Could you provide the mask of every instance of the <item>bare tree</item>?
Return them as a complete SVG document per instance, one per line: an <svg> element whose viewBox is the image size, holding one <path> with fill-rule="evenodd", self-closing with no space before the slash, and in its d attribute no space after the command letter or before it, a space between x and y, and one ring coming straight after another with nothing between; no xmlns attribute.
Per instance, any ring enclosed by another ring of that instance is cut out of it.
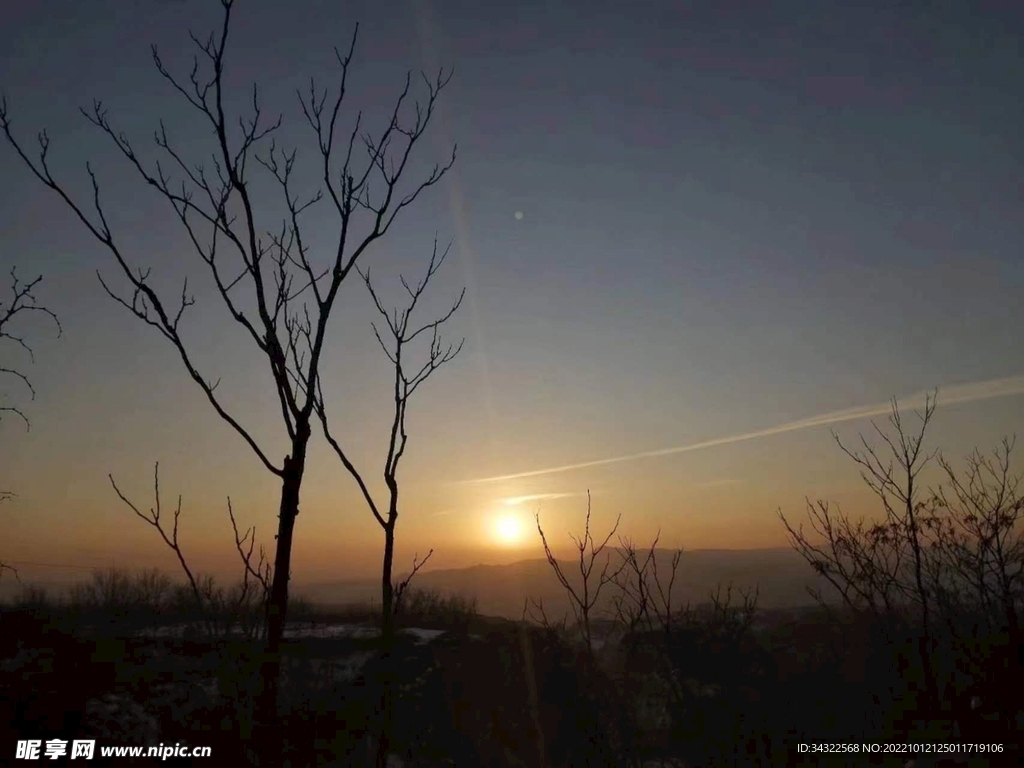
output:
<svg viewBox="0 0 1024 768"><path fill-rule="evenodd" d="M231 500L227 499L228 513L234 535L235 548L242 562L242 577L239 587L229 600L220 599L212 578L205 578L190 567L179 542L178 531L182 500L180 494L173 515L172 527L169 532L164 524L159 481L159 462L154 465L154 506L146 513L122 493L112 475L107 475L118 498L138 517L156 530L165 544L172 550L186 578L198 612L209 633L216 636L230 632L234 623L254 601L264 619L260 626L250 628L252 636L261 637L265 634L267 606L271 587L271 567L263 547L259 547L258 558L254 561L256 534L255 525L240 535ZM218 625L218 619L224 619L224 625Z"/></svg>
<svg viewBox="0 0 1024 768"><path fill-rule="evenodd" d="M20 581L19 573L15 566L0 559L0 579L2 579L4 573L9 572L13 574L16 580ZM0 504L14 498L15 494L9 491L0 491Z"/></svg>
<svg viewBox="0 0 1024 768"><path fill-rule="evenodd" d="M606 553L600 571L595 573L595 565L617 530L621 519L619 514L612 529L601 543L597 544L590 530L591 510L591 497L588 489L587 496L587 511L583 537L578 537L569 533L578 554L579 583L574 586L575 578L569 578L552 552L540 523L539 512L535 516L538 532L541 538L547 560L559 582L567 594L577 627L582 631L587 654L593 660L593 642L591 624L592 613L605 586L615 581L625 564L621 564L610 574L610 552Z"/></svg>
<svg viewBox="0 0 1024 768"><path fill-rule="evenodd" d="M734 589L732 584L719 585L710 593L708 601L695 606L673 597L683 550L658 551L659 535L649 546L641 550L630 538L620 537L621 568L612 581L618 592L611 597L619 630L623 633L615 654L606 660L627 706L648 732L659 732L664 736L683 727L685 723L701 722L700 741L718 739L717 754L729 754L740 738L740 726L723 718L724 708L742 703L757 686L759 657L751 636L758 595L757 589ZM700 750L700 746L692 742L688 748Z"/></svg>
<svg viewBox="0 0 1024 768"><path fill-rule="evenodd" d="M57 326L58 337L63 330L56 314L44 305L39 304L34 292L35 287L43 280L41 275L27 282L20 281L15 268L11 268L10 298L0 301L0 340L16 346L28 354L30 362L34 362L34 351L19 329L20 321L30 315L43 315ZM0 374L17 379L28 392L31 400L35 400L35 390L29 378L17 364L5 362L0 368ZM26 415L18 406L4 402L0 404L0 422L6 414L14 414L24 422L26 429L30 429L30 423ZM4 498L10 498L10 492L5 492ZM8 398L5 392L4 399Z"/></svg>
<svg viewBox="0 0 1024 768"><path fill-rule="evenodd" d="M620 538L620 555L622 559L622 566L612 579L619 592L613 598L613 604L617 619L629 635L641 629L650 632L658 628L666 635L671 635L675 610L672 595L683 551L679 549L673 550L667 580L659 574L657 560L657 545L660 539L660 531L642 556L638 552L635 542L628 538Z"/></svg>
<svg viewBox="0 0 1024 768"><path fill-rule="evenodd" d="M908 590L908 586L901 576L905 574L905 554L902 538L894 534L889 523L870 523L862 519L851 520L837 504L824 500L806 499L806 513L811 532L805 531L802 521L795 529L780 511L780 518L786 528L790 542L816 572L833 587L845 606L855 612L868 611L876 621L883 621L893 616ZM817 587L808 587L809 592L823 608L829 609L830 600Z"/></svg>
<svg viewBox="0 0 1024 768"><path fill-rule="evenodd" d="M833 436L840 448L861 467L861 476L865 483L882 502L892 533L907 542L911 551L913 576L913 595L919 605L922 633L917 644L924 674L927 698L930 707L936 706L939 700L936 677L932 662L931 651L933 640L931 608L932 600L926 585L924 573L923 535L920 517L927 514L927 501L923 499L917 480L919 473L936 454L922 454L922 445L928 424L934 413L938 391L926 396L923 412L919 413L920 427L916 433L908 433L904 428L897 402L893 398L889 421L895 433L891 437L873 423L875 430L888 447L891 458L882 459L872 445L861 435L862 451L848 450L833 431Z"/></svg>
<svg viewBox="0 0 1024 768"><path fill-rule="evenodd" d="M407 602L406 598L407 590L413 579L420 569L423 567L433 554L434 550L430 549L424 557L420 558L418 553L414 554L412 567L408 574L395 585L393 585L393 605L392 616L397 616L403 609ZM420 593L413 589L412 593L414 596ZM394 622L392 622L391 632L394 633Z"/></svg>
<svg viewBox="0 0 1024 768"><path fill-rule="evenodd" d="M861 466L865 482L883 500L884 518L880 521L855 520L827 502L807 503L811 533L792 525L780 514L793 546L837 591L848 608L869 613L875 621L895 628L907 615L919 624L918 653L932 705L936 703L940 679L959 678L971 696L984 689L985 706L998 706L999 721L1013 731L1019 707L1000 692L1011 687L1020 666L1010 663L1008 670L1000 654L1020 655L1021 639L1019 617L1024 595L1024 500L1020 492L1021 477L1010 470L1014 440L1006 437L990 457L974 450L961 473L940 453L924 454L920 444L935 407L935 397L926 399L920 431L908 436L895 405L890 423L896 431L895 438L882 433L893 459L884 460L864 442L864 452L845 451ZM917 474L934 455L943 473L938 488L923 492ZM977 720L976 705L955 694L952 708L970 720Z"/></svg>
<svg viewBox="0 0 1024 768"><path fill-rule="evenodd" d="M711 594L711 608L709 623L715 627L717 631L732 640L736 640L748 634L752 628L756 614L759 595L759 587L743 587L735 589L735 593L739 598L739 605L734 604L734 584L730 583L723 585L719 584Z"/></svg>
<svg viewBox="0 0 1024 768"><path fill-rule="evenodd" d="M225 111L225 59L234 0L221 0L223 19L220 29L204 40L189 33L198 50L190 75L183 79L167 70L155 46L151 54L158 73L209 128L213 155L208 165L185 157L161 124L154 137L162 161L146 162L129 139L112 126L102 101L81 112L112 142L145 183L170 204L231 315L267 362L273 381L290 450L280 464L226 408L217 393L218 382L201 372L180 331L181 319L194 302L186 280L178 297L161 297L149 281L150 270L135 267L110 228L95 171L86 163L93 190L91 215L51 173L47 132L38 134L39 151L35 160L14 134L6 100L0 101L0 125L10 145L35 176L61 198L96 240L110 252L128 286L120 291L100 275L103 290L140 320L154 327L176 350L186 370L219 416L248 444L267 471L281 480L281 493L260 715L269 728L275 717L280 666L279 650L286 616L293 535L306 463L318 378L330 318L343 282L377 240L386 234L400 212L441 179L454 162L455 155L403 192L402 178L413 151L430 122L438 98L451 76L441 71L433 78L422 75L426 103L416 102L408 116L412 78L408 75L385 126L376 136L363 128L361 112L347 131L339 124L358 27L346 52L335 50L340 70L336 86L330 94L311 80L308 91L298 92L301 112L316 138L322 187L303 197L295 188L296 151L282 151L273 140L282 118L267 120L256 84L252 85L252 113L229 118ZM264 227L252 199L251 160L262 167L279 186L288 213L279 225ZM336 244L323 264L314 262L303 223L309 209L326 199L337 222ZM356 219L364 216L369 230L356 236Z"/></svg>
<svg viewBox="0 0 1024 768"><path fill-rule="evenodd" d="M933 709L940 701L932 657L933 633L932 610L934 601L927 584L927 527L922 524L929 515L929 500L918 482L918 475L936 454L923 452L924 436L937 404L937 391L926 396L923 411L917 414L921 425L914 433L907 430L895 399L889 419L893 434L887 433L872 421L872 427L888 449L884 455L862 435L860 439L861 449L853 450L844 445L835 431L833 436L842 451L860 467L862 480L882 502L885 521L871 525L862 520L853 522L839 510L833 515L828 502L807 503L811 527L825 543L816 545L798 526L795 530L780 511L779 515L789 534L791 543L813 568L836 588L849 606L857 608L866 606L878 616L892 617L894 610L909 602L916 605L921 628L918 644L928 706Z"/></svg>
<svg viewBox="0 0 1024 768"><path fill-rule="evenodd" d="M660 538L660 530L649 549L642 556L638 553L636 544L628 537L620 537L620 553L623 567L613 581L619 592L612 597L612 604L616 620L629 636L640 630L653 631L654 625L651 615L653 596L648 576L648 569L655 556L657 543Z"/></svg>
<svg viewBox="0 0 1024 768"><path fill-rule="evenodd" d="M413 285L400 275L400 282L409 299L404 307L389 310L385 307L371 281L369 271L360 271L360 275L379 313L384 319L388 331L384 336L375 322L372 327L379 344L393 367L393 412L383 474L387 496L383 503L378 503L359 470L332 431L321 384L318 378L315 405L327 441L347 471L356 482L369 509L384 532L385 540L382 568L382 622L386 641L393 630L395 600L408 583L408 579L397 585L392 582L395 533L399 512L399 494L398 471L408 443L406 420L409 401L417 389L438 369L455 358L463 347L464 339L456 345L441 343L440 329L461 306L465 293L464 287L453 305L440 317L420 325L412 324L413 314L428 285L447 257L451 246L438 255L436 239L425 275ZM409 364L410 345L420 338L429 341L425 360L417 366ZM431 551L423 561L415 560L409 579L421 568Z"/></svg>
<svg viewBox="0 0 1024 768"><path fill-rule="evenodd" d="M431 549L423 559L414 558L411 573L396 585L393 581L395 534L399 513L399 468L408 443L406 424L408 404L413 394L438 369L455 358L463 347L464 339L456 345L441 343L441 328L461 306L465 293L464 287L448 311L433 320L420 325L413 323L413 315L429 283L444 262L450 250L450 245L439 255L435 239L430 261L423 277L412 285L403 275L398 278L407 296L406 304L400 308L386 308L372 282L368 271L359 270L365 286L386 326L386 334L373 322L373 331L381 348L393 367L393 411L387 451L383 468L383 477L387 492L385 500L378 501L370 490L362 474L332 431L320 379L316 383L315 408L327 441L346 470L357 484L367 506L384 533L384 543L381 579L382 650L386 667L394 639L394 619L403 594L411 580L432 554ZM386 678L381 711L384 721L378 743L378 764L385 765L390 738L392 710L390 686ZM418 365L409 363L410 347L418 338L428 343L425 360Z"/></svg>
<svg viewBox="0 0 1024 768"><path fill-rule="evenodd" d="M263 545L259 546L258 559L254 559L256 531L255 525L240 535L231 500L227 499L228 513L234 535L234 544L242 565L242 580L232 589L219 588L212 575L202 575L191 568L181 546L178 536L182 497L178 496L170 531L164 522L159 480L159 463L154 464L154 504L146 513L121 492L112 475L107 475L118 498L138 517L156 530L163 541L173 552L186 578L200 623L209 638L225 641L238 630L251 641L265 639L268 626L268 612L272 573ZM248 660L229 654L221 660L224 664L222 682L234 686L233 694L241 735L245 741L251 736L252 728L258 724L253 682L256 669ZM249 617L254 611L255 621Z"/></svg>
<svg viewBox="0 0 1024 768"><path fill-rule="evenodd" d="M932 525L936 531L935 549L941 558L934 558L951 570L955 580L953 588L968 589L971 599L984 610L985 614L1008 629L1012 637L1020 638L1019 605L1024 598L1024 530L1021 525L1024 514L1024 496L1021 492L1021 475L1011 473L1011 457L1016 438L1004 438L990 457L975 451L967 457L967 467L961 476L946 458L940 455L939 460L946 479L935 493Z"/></svg>
<svg viewBox="0 0 1024 768"><path fill-rule="evenodd" d="M1022 639L1019 616L1024 603L1024 496L1021 492L1021 475L1010 472L1015 439L1006 437L990 456L976 450L966 458L966 468L959 473L945 457L938 456L945 480L933 494L931 513L924 521L931 536L926 563L930 588L959 662L972 671L971 693L980 693L984 708L997 707L1000 721L1011 730L1016 729L1019 702L1005 692L1020 688ZM999 660L1002 654L1010 656L1009 664ZM977 708L971 704L966 713Z"/></svg>
<svg viewBox="0 0 1024 768"><path fill-rule="evenodd" d="M672 550L668 577L659 572L657 545L660 539L660 530L649 547L641 555L633 539L620 537L621 566L611 579L618 591L612 598L616 620L623 633L621 649L626 653L625 664L641 690L651 690L653 678L674 712L682 711L685 704L686 688L673 663L671 650L681 625L690 615L690 606L675 606L672 595L682 555L682 549ZM641 707L642 694L634 693L634 707Z"/></svg>
<svg viewBox="0 0 1024 768"><path fill-rule="evenodd" d="M11 274L10 298L0 301L0 341L7 343L4 348L11 344L19 348L29 356L29 362L34 362L34 351L23 335L20 328L22 320L32 315L43 315L57 326L58 336L62 333L62 328L58 318L54 312L38 302L33 290L43 280L41 275L25 283L18 277L16 268L12 267ZM16 379L28 391L31 400L35 400L35 390L29 378L18 364L5 362L0 367L0 375ZM7 402L7 394L3 393L4 400L0 404L0 422L6 414L14 414L24 422L26 430L30 429L30 423L25 413L16 405ZM18 573L15 567L0 560L0 578L5 571L11 571L17 580ZM8 490L0 490L0 503L13 499L16 494Z"/></svg>

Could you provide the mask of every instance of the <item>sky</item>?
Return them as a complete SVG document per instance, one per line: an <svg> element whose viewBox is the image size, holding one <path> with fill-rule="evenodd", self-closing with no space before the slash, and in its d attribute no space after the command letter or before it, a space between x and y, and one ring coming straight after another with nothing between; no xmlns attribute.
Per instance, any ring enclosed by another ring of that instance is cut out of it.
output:
<svg viewBox="0 0 1024 768"><path fill-rule="evenodd" d="M229 111L245 110L255 79L267 112L284 114L279 142L298 148L297 181L309 195L318 189L315 140L299 114L295 88L337 83L333 46L345 47L360 23L344 125L349 129L357 109L374 126L390 111L407 70L455 71L408 173L413 180L459 145L455 168L407 210L366 262L384 283L422 271L435 235L453 251L431 287L432 307L468 292L448 331L467 340L462 354L425 384L410 405L398 563L433 548L435 568L537 557L540 540L528 528L536 511L557 547L582 524L589 489L599 532L621 515L623 533L694 549L786 546L777 509L799 519L806 496L835 498L857 514L874 512L855 468L834 444L829 427L852 441L895 395L909 406L938 386L940 402L928 443L956 458L1024 429L1022 202L1022 12L997 3L748 3L607 2L479 3L432 0L374 3L253 0L237 6L224 70ZM0 155L0 267L43 278L36 295L61 316L62 336L41 322L24 330L35 348L35 363L8 344L0 355L29 374L37 392L33 402L10 380L0 390L28 413L32 430L10 418L0 423L0 485L19 494L0 508L5 533L0 556L40 579L108 564L175 566L159 537L116 498L107 475L139 506L152 504L153 464L159 461L164 507L182 497L181 538L188 555L208 571L234 570L227 505L272 549L279 490L247 445L214 414L169 344L105 295L95 273L117 280L113 258L3 144ZM288 450L266 363L210 292L209 278L170 209L76 110L98 97L148 161L159 157L150 139L161 118L181 152L200 163L213 151L208 132L152 67L152 43L172 71L187 76L192 61L188 29L203 37L220 22L217 2L61 1L10 10L0 33L0 79L16 136L29 143L46 127L54 175L88 203L87 159L96 171L111 224L129 259L172 292L187 274L198 300L183 321L187 343L231 410L274 458ZM334 421L365 475L380 478L387 438L390 370L369 326L375 317L362 285L346 282L325 361L324 387ZM296 525L293 579L307 581L369 573L379 562L382 536L350 479L319 436L315 437ZM325 207L308 214L309 242L322 259L328 256L337 225ZM266 229L280 225L276 188L254 180Z"/></svg>

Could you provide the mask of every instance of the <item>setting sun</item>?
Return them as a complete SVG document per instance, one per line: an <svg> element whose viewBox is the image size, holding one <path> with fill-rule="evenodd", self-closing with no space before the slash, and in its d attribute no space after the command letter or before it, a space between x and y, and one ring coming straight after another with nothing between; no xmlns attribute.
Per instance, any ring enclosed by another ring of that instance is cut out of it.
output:
<svg viewBox="0 0 1024 768"><path fill-rule="evenodd" d="M522 521L517 515L505 514L496 519L494 525L494 534L495 538L499 543L507 545L514 544L521 542L524 537L525 528Z"/></svg>

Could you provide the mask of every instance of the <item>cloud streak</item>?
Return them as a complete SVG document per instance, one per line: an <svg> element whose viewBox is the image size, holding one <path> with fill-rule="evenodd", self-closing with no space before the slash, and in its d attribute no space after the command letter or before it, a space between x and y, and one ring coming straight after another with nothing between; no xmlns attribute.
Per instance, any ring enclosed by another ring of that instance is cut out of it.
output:
<svg viewBox="0 0 1024 768"><path fill-rule="evenodd" d="M581 469L678 454L812 428L891 413L891 402L854 407L818 415L756 431L684 445L641 452L628 455L606 458L511 474L461 481L465 484L498 482L566 472ZM1005 397L1024 395L1024 374L1003 378L952 386L941 390L939 400L940 405L949 405ZM898 400L902 407L921 408L929 389Z"/></svg>

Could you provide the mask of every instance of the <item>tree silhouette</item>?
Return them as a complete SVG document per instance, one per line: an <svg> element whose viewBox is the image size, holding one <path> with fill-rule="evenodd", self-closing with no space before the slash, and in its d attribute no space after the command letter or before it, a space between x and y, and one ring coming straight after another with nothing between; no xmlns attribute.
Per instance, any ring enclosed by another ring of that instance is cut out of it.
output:
<svg viewBox="0 0 1024 768"><path fill-rule="evenodd" d="M990 457L973 451L962 473L938 452L925 453L921 446L936 406L936 394L926 398L918 429L910 433L894 400L889 431L874 427L888 450L882 451L861 437L862 450L853 451L838 445L859 465L864 482L883 503L881 520L854 519L836 505L825 501L807 502L809 530L793 525L779 512L793 548L833 587L850 614L863 616L882 629L890 644L906 624L914 627L928 717L936 717L957 704L949 698L950 683L959 680L969 666L968 685L979 685L979 677L992 676L992 639L1002 636L1011 653L1020 654L1019 610L1024 588L1024 538L1020 526L1024 505L1020 492L1020 476L1011 472L1012 439L1006 438ZM942 479L937 489L924 488L918 474L936 456ZM1016 707L994 694L987 703L1001 707L1000 721L1015 729ZM1000 684L1020 673L1020 662L998 673Z"/></svg>
<svg viewBox="0 0 1024 768"><path fill-rule="evenodd" d="M31 315L43 315L57 326L58 337L63 330L56 314L44 305L39 304L34 292L35 287L43 280L41 274L25 283L18 277L16 268L12 266L10 293L8 298L0 300L0 342L6 342L3 346L5 360L0 367L0 374L6 379L14 378L28 392L31 400L35 399L35 390L30 379L16 362L7 362L6 350L13 346L19 348L28 355L30 363L34 361L34 351L21 332L22 320ZM31 425L25 413L19 406L7 402L7 393L4 391L0 409L0 422L6 414L14 414L22 420L27 431ZM6 570L17 576L17 568L0 560L0 578ZM15 492L8 490L0 490L0 504L15 497Z"/></svg>
<svg viewBox="0 0 1024 768"><path fill-rule="evenodd" d="M56 325L59 337L63 331L56 313L38 302L33 289L43 280L41 274L25 283L18 277L16 268L12 267L10 272L11 280L9 298L0 299L0 342L5 342L4 349L13 344L29 356L29 363L34 362L34 351L19 329L22 320L31 315L43 315ZM30 379L18 364L5 361L0 367L0 376L17 379L23 388L27 390L32 401L35 397L35 390ZM4 402L0 404L0 422L6 414L13 414L20 418L29 430L31 425L28 418L18 406ZM7 398L6 391L3 395L5 402Z"/></svg>
<svg viewBox="0 0 1024 768"><path fill-rule="evenodd" d="M393 415L383 473L387 494L386 502L379 504L369 489L361 473L331 430L322 389L318 379L316 406L325 437L346 470L356 482L367 505L384 534L384 549L381 574L382 640L384 675L381 706L382 724L377 747L377 765L386 766L393 714L390 668L390 655L394 638L394 618L403 595L411 580L433 553L432 548L422 559L414 558L412 571L397 585L393 583L395 533L399 514L398 470L407 445L406 417L409 400L415 391L438 369L455 358L462 349L464 339L457 345L441 343L440 330L459 308L465 295L465 287L447 312L431 321L419 325L410 323L414 312L429 283L445 260L451 246L438 255L436 239L424 278L412 285L403 277L399 279L408 299L404 307L387 310L371 280L369 272L360 270L360 275L379 313L385 321L387 332L383 334L375 323L373 329L377 340L393 367ZM425 361L418 366L409 364L409 346L418 339L429 340Z"/></svg>
<svg viewBox="0 0 1024 768"><path fill-rule="evenodd" d="M813 568L837 589L848 606L855 609L868 607L878 620L890 618L908 601L914 605L922 630L918 645L918 653L923 669L927 705L932 712L939 699L932 655L933 628L932 599L925 579L925 528L922 523L928 508L917 476L936 454L923 454L922 444L937 403L937 393L926 396L924 410L918 414L920 425L916 432L909 432L894 399L889 420L891 435L873 422L873 428L888 450L883 453L861 435L861 450L848 449L833 431L833 436L842 451L859 466L864 484L880 499L885 514L882 523L869 525L862 521L853 521L826 501L808 502L808 515L813 530L825 543L816 545L799 527L794 529L780 512L780 518L787 530L791 543Z"/></svg>
<svg viewBox="0 0 1024 768"><path fill-rule="evenodd" d="M406 186L402 180L412 153L427 127L450 74L422 75L425 101L410 100L413 78L408 74L384 128L376 135L363 128L361 112L344 131L340 120L358 27L346 52L335 49L340 74L334 90L320 90L314 80L298 94L301 113L316 139L322 186L304 197L295 188L296 150L281 150L273 138L283 119L266 120L257 84L252 86L250 114L229 116L225 109L224 71L234 0L221 0L223 20L219 30L203 40L189 32L197 51L191 71L185 79L169 72L154 46L151 55L158 73L209 130L213 157L203 164L179 151L162 122L154 135L159 160L147 162L127 136L115 129L101 100L81 113L113 143L144 183L170 204L233 320L265 359L272 376L290 451L277 463L224 404L217 391L219 381L204 374L182 336L180 324L195 300L185 280L179 296L161 296L150 282L151 268L136 267L108 223L96 171L85 163L92 187L92 213L53 176L49 162L50 141L45 131L38 133L39 152L34 159L14 134L6 100L0 101L0 127L14 151L41 182L56 193L112 257L125 284L120 290L106 276L98 275L107 294L172 344L186 370L216 412L250 446L262 465L282 483L260 707L262 722L269 726L275 719L280 665L279 651L286 615L293 535L305 470L321 362L340 287L388 231L400 212L441 179L454 162L455 152L417 183ZM254 203L250 170L259 165L279 187L288 215L272 226L266 226ZM304 226L309 209L325 202L336 220L336 239L322 263L314 259ZM361 234L356 234L360 219L369 223Z"/></svg>
<svg viewBox="0 0 1024 768"><path fill-rule="evenodd" d="M593 612L598 603L602 590L610 584L615 584L626 563L622 561L615 570L609 573L611 566L610 551L606 551L607 545L618 529L621 519L621 514L617 516L615 523L605 538L598 545L591 531L591 499L589 489L587 495L587 509L583 537L569 533L578 555L577 563L579 578L567 576L551 549L540 523L539 512L534 516L546 559L559 583L568 596L576 626L582 633L585 652L592 661L594 656L592 629ZM595 564L604 554L600 572L595 572ZM543 606L537 603L534 608L543 613ZM546 617L542 615L542 621L546 624Z"/></svg>

